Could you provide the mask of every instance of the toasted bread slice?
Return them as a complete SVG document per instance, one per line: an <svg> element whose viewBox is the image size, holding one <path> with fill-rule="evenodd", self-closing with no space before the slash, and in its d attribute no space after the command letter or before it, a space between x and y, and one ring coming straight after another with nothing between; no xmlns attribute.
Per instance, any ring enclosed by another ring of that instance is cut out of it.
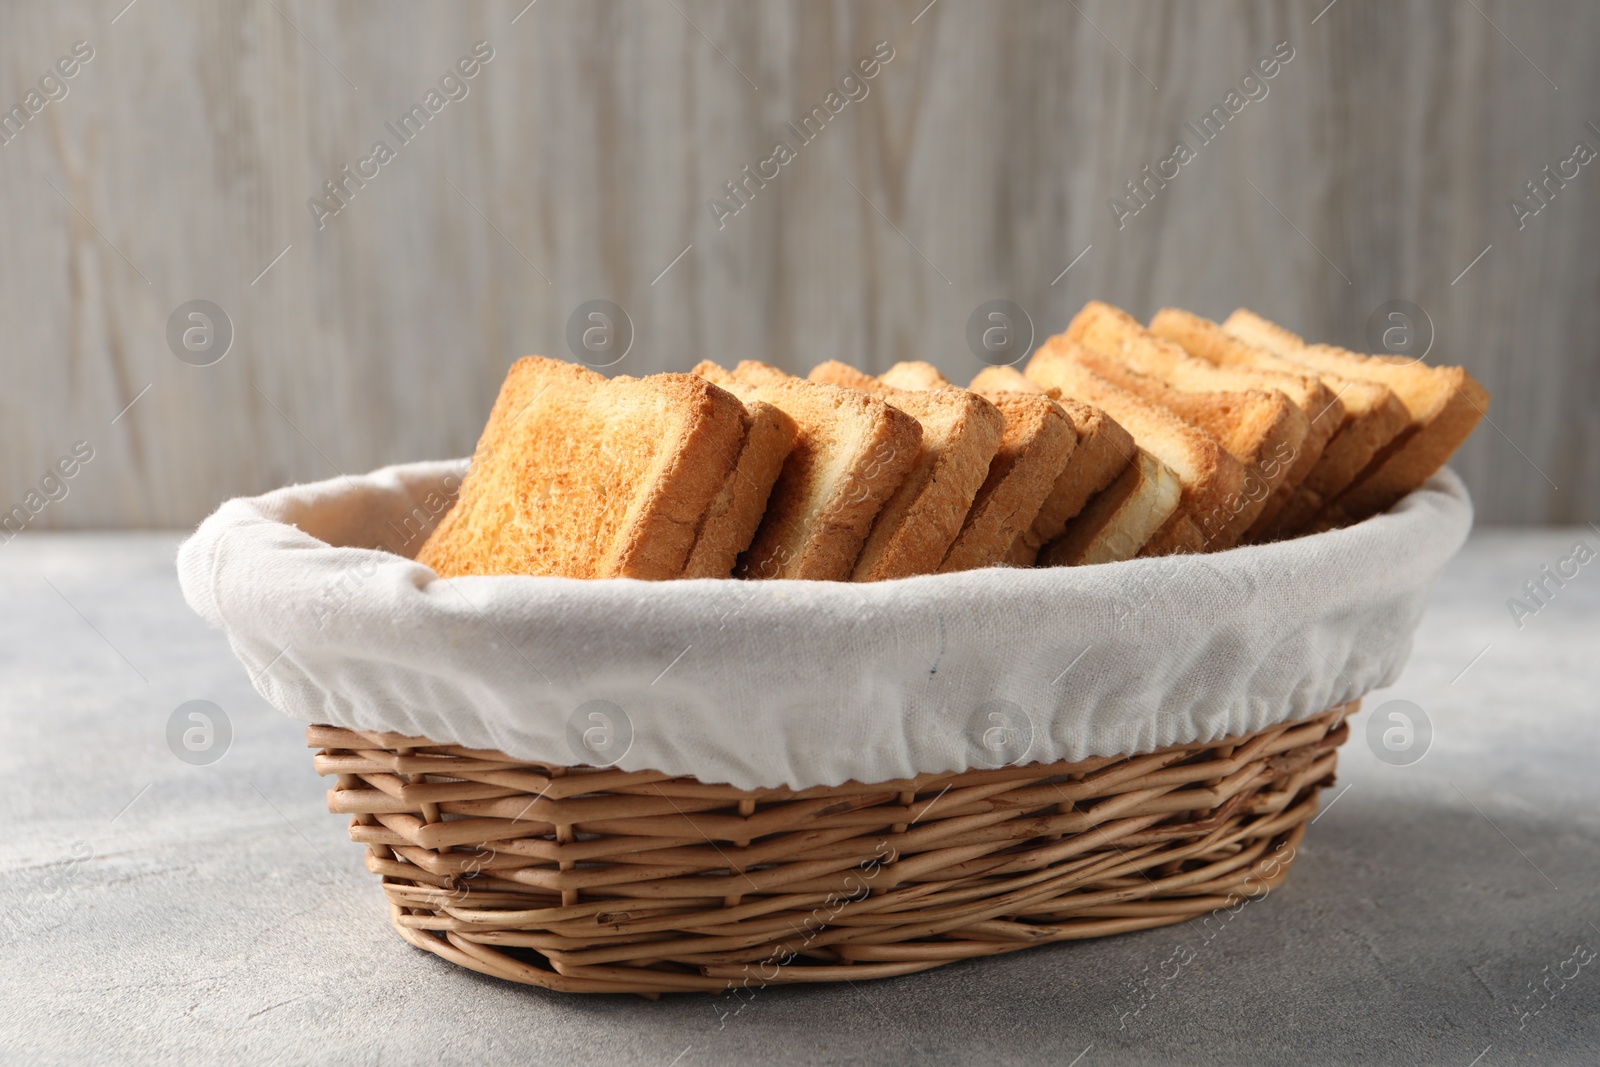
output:
<svg viewBox="0 0 1600 1067"><path fill-rule="evenodd" d="M922 428L923 451L913 471L879 514L851 576L855 581L872 581L936 572L959 535L1000 448L1008 421L1001 409L987 399L965 390L952 388L929 391L900 391L883 399L916 418Z"/></svg>
<svg viewBox="0 0 1600 1067"><path fill-rule="evenodd" d="M1199 392L1176 389L1151 376L1145 375L1092 350L1078 355L1087 367L1114 384L1162 406L1213 435L1246 470L1246 482L1242 496L1230 502L1225 517L1231 540L1241 542L1286 474L1298 444L1302 441L1308 420L1276 390L1205 391Z"/></svg>
<svg viewBox="0 0 1600 1067"><path fill-rule="evenodd" d="M620 577L667 579L681 576L703 516L727 478L745 435L747 416L738 399L697 376L673 374L606 379L581 366L530 356L511 366L458 499L416 557L444 577L462 575L527 574L585 578Z"/></svg>
<svg viewBox="0 0 1600 1067"><path fill-rule="evenodd" d="M1005 417L996 406L974 393L952 387L925 391L898 389L835 360L814 367L810 379L870 393L919 420L922 432L917 464L877 517L853 571L852 581L874 581L936 572L963 525L1004 435Z"/></svg>
<svg viewBox="0 0 1600 1067"><path fill-rule="evenodd" d="M1061 395L1100 407L1131 434L1136 444L1172 468L1184 486L1179 508L1167 525L1180 517L1187 517L1204 536L1207 549L1228 549L1238 542L1237 524L1229 520L1236 502L1245 498L1246 470L1212 435L1161 406L1121 388L1090 370L1079 356L1088 351L1058 335L1036 351L1025 371L1027 378L1048 389L1059 389Z"/></svg>
<svg viewBox="0 0 1600 1067"><path fill-rule="evenodd" d="M1004 414L1004 436L962 527L939 569L943 573L1005 564L1015 541L1029 530L1060 474L1066 468L1077 445L1077 431L1062 406L1045 396L1018 392L995 392L985 397Z"/></svg>
<svg viewBox="0 0 1600 1067"><path fill-rule="evenodd" d="M1277 389L1220 390L1180 388L1159 377L1135 370L1124 358L1150 365L1179 361L1184 353L1170 344L1152 336L1127 314L1098 302L1091 302L1075 317L1065 336L1070 341L1080 341L1089 350L1075 354L1097 375L1166 408L1212 433L1249 472L1244 496L1228 503L1227 520L1232 541L1241 540L1289 472L1291 460L1305 440L1310 421Z"/></svg>
<svg viewBox="0 0 1600 1067"><path fill-rule="evenodd" d="M1281 536L1302 531L1328 502L1348 488L1380 453L1406 431L1411 417L1401 400L1384 384L1329 372L1319 372L1336 389L1347 409L1348 419L1324 452L1324 459L1303 484L1306 492L1292 502L1279 517L1277 535ZM1241 308L1222 325L1225 332L1257 346L1292 365L1317 370L1294 357L1309 346L1296 335Z"/></svg>
<svg viewBox="0 0 1600 1067"><path fill-rule="evenodd" d="M812 368L807 378L814 382L850 389L854 389L874 395L879 395L888 389L881 380L850 365L837 360L828 360Z"/></svg>
<svg viewBox="0 0 1600 1067"><path fill-rule="evenodd" d="M891 366L879 379L882 383L897 388L908 390L932 390L948 388L953 384L935 367L923 361L902 361Z"/></svg>
<svg viewBox="0 0 1600 1067"><path fill-rule="evenodd" d="M1322 379L1338 393L1347 410L1346 422L1334 435L1320 461L1276 518L1273 529L1257 531L1257 539L1283 537L1303 530L1324 505L1354 481L1377 454L1403 431L1409 420L1404 407L1391 390L1380 384L1324 373Z"/></svg>
<svg viewBox="0 0 1600 1067"><path fill-rule="evenodd" d="M1362 355L1332 346L1303 344L1291 333L1241 308L1231 315L1223 327L1241 336L1262 336L1285 348L1287 357L1320 371L1387 386L1405 408L1409 425L1376 453L1354 481L1326 505L1313 524L1322 528L1358 521L1391 507L1442 467L1476 427L1490 400L1487 391L1460 366L1431 366L1399 356Z"/></svg>
<svg viewBox="0 0 1600 1067"><path fill-rule="evenodd" d="M1309 432L1309 418L1281 390L1249 381L1229 388L1213 379L1205 362L1192 360L1180 347L1156 337L1123 311L1093 300L1074 318L1065 336L1081 342L1104 358L1095 361L1092 369L1103 377L1164 406L1212 433L1250 472L1245 498L1235 503L1236 533L1241 541L1286 481Z"/></svg>
<svg viewBox="0 0 1600 1067"><path fill-rule="evenodd" d="M1142 448L1110 486L1093 497L1082 511L1066 524L1064 533L1038 553L1038 562L1045 566L1078 565L1113 562L1134 558L1179 507L1182 491L1181 481L1171 469Z"/></svg>
<svg viewBox="0 0 1600 1067"><path fill-rule="evenodd" d="M1137 451L1131 435L1098 407L1060 396L1058 390L1052 395L1011 366L985 368L974 377L971 387L976 391L1019 392L1050 395L1062 406L1073 423L1078 437L1076 450L1047 497L1030 529L1015 541L1005 562L1013 566L1033 566L1039 559L1041 548L1064 535L1070 521L1081 513L1092 498L1108 489L1124 472ZM1122 522L1137 514L1137 509L1119 511Z"/></svg>
<svg viewBox="0 0 1600 1067"><path fill-rule="evenodd" d="M1405 411L1387 387L1314 370L1185 311L1168 308L1158 313L1151 321L1151 332L1182 345L1190 354L1227 369L1299 376L1312 373L1333 396L1333 400L1318 408L1319 399L1284 390L1313 417L1308 442L1312 442L1320 425L1329 438L1318 455L1309 446L1303 450L1287 478L1288 495L1276 494L1245 538L1250 541L1270 540L1299 530L1320 510L1326 498L1348 485L1382 443L1392 438L1405 424ZM1315 462L1306 470L1303 465L1315 455Z"/></svg>
<svg viewBox="0 0 1600 1067"><path fill-rule="evenodd" d="M1060 404L1074 425L1077 442L1072 454L1043 503L1033 525L1014 541L1003 562L1014 567L1034 566L1041 546L1061 534L1067 520L1081 511L1089 496L1106 488L1126 464L1133 450L1131 437L1098 409L1048 393L1010 365L987 367L973 378L968 390L982 395L1016 392L1048 396ZM932 382L944 380L942 374L924 362L898 363L887 373L910 385L930 387Z"/></svg>
<svg viewBox="0 0 1600 1067"><path fill-rule="evenodd" d="M793 377L759 362L745 361L732 374L706 361L695 368L695 374L732 384L745 397L774 405L796 422L797 435L767 502L766 512L749 547L741 556L735 572L738 577L847 580L877 514L909 473L918 453L921 431L915 419L869 395Z"/></svg>
<svg viewBox="0 0 1600 1067"><path fill-rule="evenodd" d="M1048 395L1048 390L1030 380L1013 366L989 366L975 375L968 387L972 391L989 392L1019 392Z"/></svg>
<svg viewBox="0 0 1600 1067"><path fill-rule="evenodd" d="M1063 534L1069 521L1081 513L1091 499L1108 488L1128 467L1138 451L1131 434L1097 406L1065 397L1055 398L1070 418L1078 435L1077 446L1070 461L1056 481L1029 530L1013 546L1008 562L1021 566L1033 565L1040 548Z"/></svg>
<svg viewBox="0 0 1600 1067"><path fill-rule="evenodd" d="M1260 531L1261 535L1284 536L1302 530L1330 499L1338 495L1356 479L1379 451L1387 447L1409 425L1410 417L1403 404L1385 384L1319 370L1294 360L1293 355L1307 346L1298 336L1252 313L1240 311L1222 325L1223 332L1256 347L1244 354L1254 362L1277 369L1300 369L1314 371L1339 395L1347 416L1323 453L1323 457L1280 513L1272 531Z"/></svg>
<svg viewBox="0 0 1600 1067"><path fill-rule="evenodd" d="M1150 539L1139 554L1144 557L1155 557L1206 552L1214 547L1211 542L1189 515L1180 512L1175 514Z"/></svg>
<svg viewBox="0 0 1600 1067"><path fill-rule="evenodd" d="M776 406L754 398L743 401L748 415L748 429L733 468L706 513L683 571L684 578L713 577L730 577L738 557L749 546L765 512L769 495L793 446L798 430L793 420Z"/></svg>
<svg viewBox="0 0 1600 1067"><path fill-rule="evenodd" d="M755 360L742 360L731 372L733 378L752 387L781 384L803 380L767 363Z"/></svg>
<svg viewBox="0 0 1600 1067"><path fill-rule="evenodd" d="M1290 468L1243 539L1250 542L1277 528L1277 517L1290 502L1321 459L1331 439L1346 421L1346 410L1337 393L1316 374L1303 367L1294 372L1251 365L1250 344L1222 331L1216 324L1181 309L1165 308L1152 319L1150 333L1168 344L1138 348L1139 360L1127 359L1137 369L1158 375L1180 388L1245 389L1277 389L1308 417L1308 426L1304 441L1288 464ZM1269 354L1255 350L1270 360Z"/></svg>
<svg viewBox="0 0 1600 1067"><path fill-rule="evenodd" d="M1280 357L1293 360L1294 354L1306 347L1306 342L1299 336L1285 328L1244 308L1238 308L1222 324L1222 329Z"/></svg>

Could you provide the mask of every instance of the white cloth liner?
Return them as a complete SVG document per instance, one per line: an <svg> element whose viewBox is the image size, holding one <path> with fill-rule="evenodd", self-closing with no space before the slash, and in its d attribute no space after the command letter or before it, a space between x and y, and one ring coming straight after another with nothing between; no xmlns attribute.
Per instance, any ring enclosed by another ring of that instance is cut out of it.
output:
<svg viewBox="0 0 1600 1067"><path fill-rule="evenodd" d="M1471 505L1459 478L1445 470L1386 514L1341 531L1219 553L1072 568L991 569L878 583L582 580L527 576L442 579L410 559L445 508L466 461L410 464L229 501L199 527L177 556L182 588L191 607L222 630L266 700L297 719L501 750L522 759L655 770L748 788L885 781L922 773L1131 753L1236 735L1310 715L1394 682L1409 655L1412 634L1439 573L1471 529Z"/></svg>

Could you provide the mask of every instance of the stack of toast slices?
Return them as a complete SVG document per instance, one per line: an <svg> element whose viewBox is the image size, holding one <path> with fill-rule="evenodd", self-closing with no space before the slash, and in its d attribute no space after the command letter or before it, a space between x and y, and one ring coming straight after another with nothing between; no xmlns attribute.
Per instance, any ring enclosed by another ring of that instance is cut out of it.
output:
<svg viewBox="0 0 1600 1067"><path fill-rule="evenodd" d="M900 362L878 377L831 359L801 378L754 360L729 369L704 361L690 373L611 378L560 360L529 356L511 366L459 494L416 558L442 576L516 574L573 577L801 579L875 581L996 566L1061 566L1220 550L1334 529L1386 511L1442 467L1484 414L1489 396L1463 369L1309 343L1242 308L1219 324L1178 309L1163 309L1145 326L1115 307L1091 301L1060 334L1041 345L1024 368L987 367L962 389L925 361Z"/></svg>

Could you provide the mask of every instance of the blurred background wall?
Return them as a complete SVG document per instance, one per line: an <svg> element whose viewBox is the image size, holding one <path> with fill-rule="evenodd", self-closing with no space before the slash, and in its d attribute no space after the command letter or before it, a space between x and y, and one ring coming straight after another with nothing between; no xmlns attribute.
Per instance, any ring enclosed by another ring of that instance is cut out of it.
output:
<svg viewBox="0 0 1600 1067"><path fill-rule="evenodd" d="M469 453L508 363L527 352L569 356L569 318L587 300L613 301L632 322L632 347L607 373L685 370L701 359L763 358L800 373L830 357L878 370L899 359L928 359L962 382L980 367L966 340L968 319L982 302L1003 298L1026 310L1040 339L1061 329L1088 298L1112 300L1143 318L1171 303L1217 318L1244 304L1307 336L1365 350L1373 311L1394 298L1418 304L1434 325L1429 362L1461 362L1494 393L1489 418L1455 460L1488 523L1532 524L1600 519L1600 163L1571 163L1579 141L1600 149L1600 72L1581 51L1600 34L1600 4L1277 0L1249 3L945 0L871 3L546 0L469 4L111 0L0 5L0 109L17 106L0 144L0 511L21 500L81 440L94 456L33 521L39 528L193 525L226 497L406 460ZM233 336L221 360L201 329L184 361L173 313L194 299L221 307ZM1174 178L1135 201L1125 185L1171 156L1180 137L1196 152ZM1275 76L1230 92L1284 42ZM1221 105L1228 121L1209 142L1188 130Z"/></svg>

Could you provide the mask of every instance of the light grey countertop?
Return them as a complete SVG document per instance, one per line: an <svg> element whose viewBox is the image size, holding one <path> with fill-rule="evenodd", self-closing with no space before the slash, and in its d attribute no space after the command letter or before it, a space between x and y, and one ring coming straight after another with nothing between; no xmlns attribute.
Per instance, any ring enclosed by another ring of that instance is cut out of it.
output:
<svg viewBox="0 0 1600 1067"><path fill-rule="evenodd" d="M712 1063L1048 1063L1067 1064L1415 1063L1469 1065L1600 1062L1600 935L1600 560L1587 563L1519 627L1506 603L1581 540L1600 551L1600 530L1478 533L1444 575L1399 685L1369 697L1287 884L1209 930L1195 924L1037 949L880 982L758 991L751 997L579 997L495 982L407 946L391 930L380 891L313 772L302 728L257 697L223 639L184 606L172 567L177 534L27 535L0 546L0 769L1 1058L8 1062L611 1063L688 1067ZM1426 757L1405 767L1382 763L1366 738L1366 718L1387 701L1405 699L1423 708L1434 730ZM214 700L233 727L227 755L208 766L182 763L167 745L168 718L190 699Z"/></svg>

